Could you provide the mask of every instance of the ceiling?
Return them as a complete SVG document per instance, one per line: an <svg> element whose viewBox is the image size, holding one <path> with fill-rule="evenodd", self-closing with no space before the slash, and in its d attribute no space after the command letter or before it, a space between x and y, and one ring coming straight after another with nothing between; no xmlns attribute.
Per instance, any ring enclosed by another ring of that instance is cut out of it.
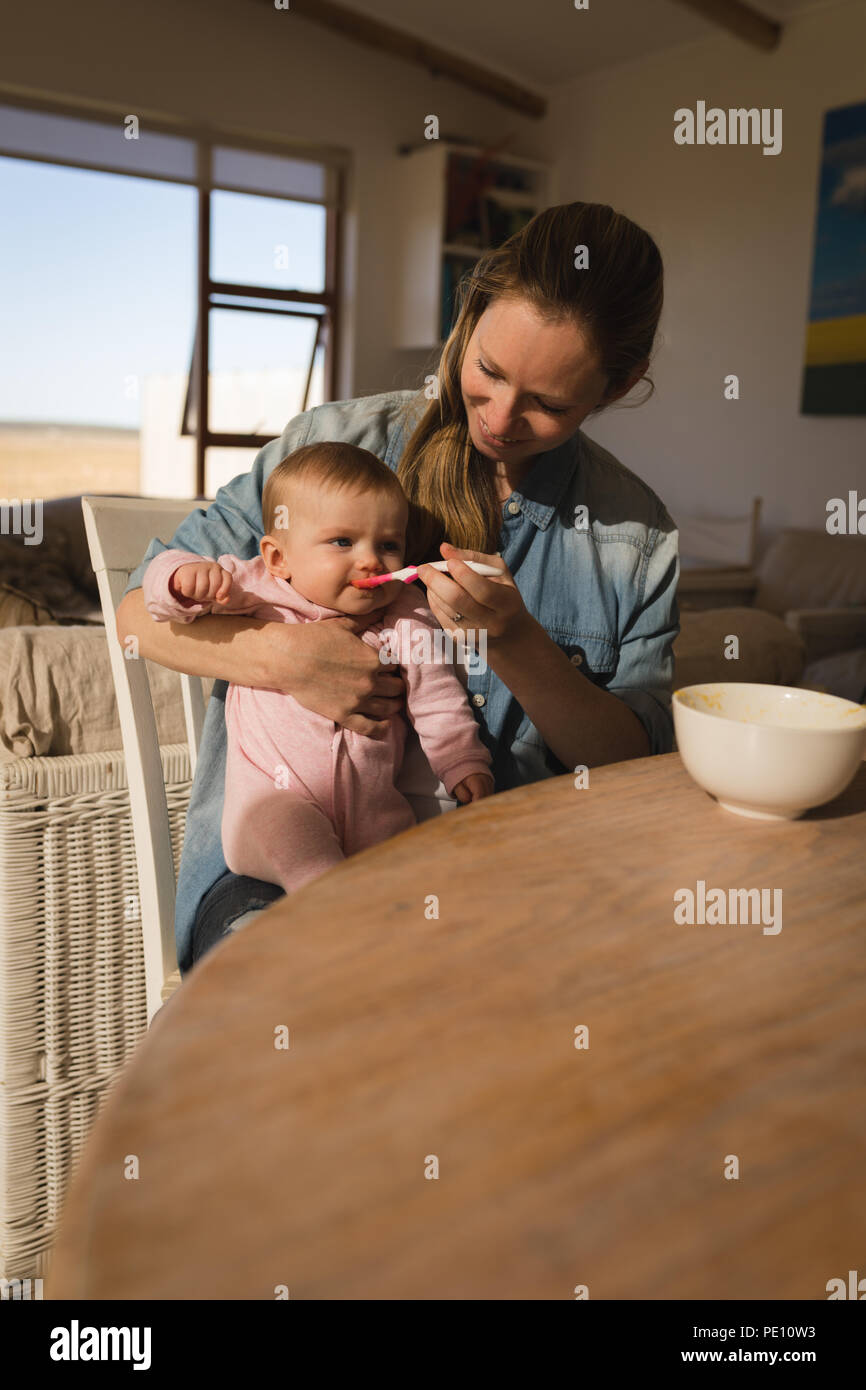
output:
<svg viewBox="0 0 866 1390"><path fill-rule="evenodd" d="M596 71L715 35L724 35L736 44L744 42L672 0L589 0L588 10L575 10L573 0L434 0L341 0L348 7L545 93L555 86ZM783 22L802 12L826 7L839 0L749 0L750 6L768 18Z"/></svg>

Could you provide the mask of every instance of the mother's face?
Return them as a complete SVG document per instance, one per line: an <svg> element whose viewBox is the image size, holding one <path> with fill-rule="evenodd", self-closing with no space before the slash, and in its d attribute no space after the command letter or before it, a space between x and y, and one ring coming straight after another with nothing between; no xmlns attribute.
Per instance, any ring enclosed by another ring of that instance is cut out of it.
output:
<svg viewBox="0 0 866 1390"><path fill-rule="evenodd" d="M574 434L591 410L600 403L608 380L599 370L575 321L550 322L542 319L525 300L499 299L492 301L481 316L468 344L461 371L461 388L473 446L485 457L514 464L557 447Z"/></svg>

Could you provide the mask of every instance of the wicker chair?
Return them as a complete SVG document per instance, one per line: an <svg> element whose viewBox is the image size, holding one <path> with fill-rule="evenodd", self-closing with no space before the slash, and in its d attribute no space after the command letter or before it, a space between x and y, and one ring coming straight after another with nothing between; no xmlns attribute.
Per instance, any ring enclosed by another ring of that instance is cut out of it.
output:
<svg viewBox="0 0 866 1390"><path fill-rule="evenodd" d="M125 760L120 751L52 757L31 757L0 763L0 1280L29 1279L46 1275L62 1202L92 1126L148 1026L138 877ZM160 749L174 868L179 861L191 785L188 746L174 743Z"/></svg>

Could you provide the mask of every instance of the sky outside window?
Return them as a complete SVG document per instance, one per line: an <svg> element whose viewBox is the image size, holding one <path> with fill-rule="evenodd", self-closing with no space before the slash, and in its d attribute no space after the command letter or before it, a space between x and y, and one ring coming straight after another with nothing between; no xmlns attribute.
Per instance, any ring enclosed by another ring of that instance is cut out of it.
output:
<svg viewBox="0 0 866 1390"><path fill-rule="evenodd" d="M134 378L188 370L195 322L196 193L191 187L106 173L0 158L0 204L3 208L0 266L0 419L108 425L133 428L139 424L139 404Z"/></svg>
<svg viewBox="0 0 866 1390"><path fill-rule="evenodd" d="M325 287L325 229L326 209L322 206L260 196L216 190L211 195L211 277L214 281L322 293Z"/></svg>
<svg viewBox="0 0 866 1390"><path fill-rule="evenodd" d="M135 386L148 376L188 372L195 328L197 190L189 186L0 157L0 205L4 209L0 239L0 421L37 421L136 428L140 422L140 391ZM212 196L212 276L220 280L316 292L324 288L325 209L315 205L217 190ZM250 371L299 365L300 340L310 338L309 323L250 315L235 313L211 317L232 322L231 330L216 333L211 364L213 371Z"/></svg>

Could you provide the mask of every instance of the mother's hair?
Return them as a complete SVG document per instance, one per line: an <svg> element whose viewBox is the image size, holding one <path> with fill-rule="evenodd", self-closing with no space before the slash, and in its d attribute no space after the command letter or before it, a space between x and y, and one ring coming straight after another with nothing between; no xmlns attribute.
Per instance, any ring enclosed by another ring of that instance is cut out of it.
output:
<svg viewBox="0 0 866 1390"><path fill-rule="evenodd" d="M458 547L496 552L501 526L501 510L490 469L480 468L471 443L460 383L463 358L479 319L493 299L519 298L550 322L572 319L583 334L600 371L609 378L603 400L589 414L603 410L651 355L663 303L663 265L657 245L646 231L607 205L576 202L543 210L501 246L484 254L458 285L455 322L441 354L437 376L438 392L411 433L396 472L410 501L412 549L422 556L437 559L439 542L445 538ZM577 251L586 246L589 268L576 269ZM408 408L417 412L416 400Z"/></svg>

